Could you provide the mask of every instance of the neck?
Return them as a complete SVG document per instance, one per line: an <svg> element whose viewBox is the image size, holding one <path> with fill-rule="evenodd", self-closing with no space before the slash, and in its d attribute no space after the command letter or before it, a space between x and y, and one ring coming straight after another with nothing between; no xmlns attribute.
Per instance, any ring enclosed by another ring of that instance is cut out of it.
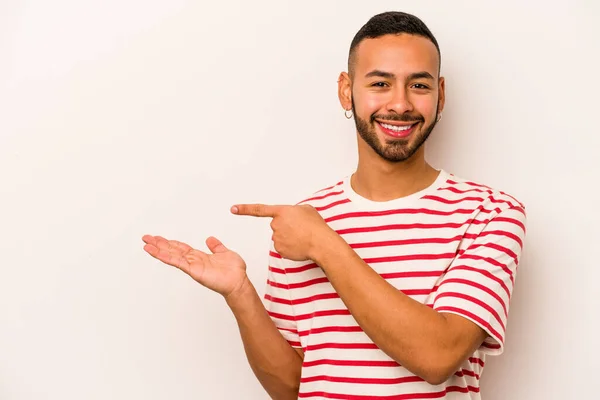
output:
<svg viewBox="0 0 600 400"><path fill-rule="evenodd" d="M357 169L351 178L351 185L355 192L363 197L373 201L387 201L407 196L424 189L431 185L440 173L425 161L424 146L421 146L419 150L409 159L403 162L394 163L384 160L370 148L359 148L359 160Z"/></svg>

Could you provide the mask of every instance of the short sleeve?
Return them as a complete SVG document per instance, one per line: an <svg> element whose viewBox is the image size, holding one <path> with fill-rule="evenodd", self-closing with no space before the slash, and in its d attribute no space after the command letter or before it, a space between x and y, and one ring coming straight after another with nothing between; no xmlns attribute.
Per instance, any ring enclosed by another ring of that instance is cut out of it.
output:
<svg viewBox="0 0 600 400"><path fill-rule="evenodd" d="M521 257L526 228L526 219L525 210L520 207L513 207L502 211L492 218L467 248L456 257L439 285L432 307L439 312L452 313L467 318L478 325L487 332L489 336L480 347L480 351L494 356L503 353L509 305L515 282L519 262Z"/></svg>
<svg viewBox="0 0 600 400"><path fill-rule="evenodd" d="M282 257L274 251L273 243L269 255L269 262L267 284L264 299L265 308L279 331L292 347L297 348L302 348L301 344L289 291L286 274Z"/></svg>

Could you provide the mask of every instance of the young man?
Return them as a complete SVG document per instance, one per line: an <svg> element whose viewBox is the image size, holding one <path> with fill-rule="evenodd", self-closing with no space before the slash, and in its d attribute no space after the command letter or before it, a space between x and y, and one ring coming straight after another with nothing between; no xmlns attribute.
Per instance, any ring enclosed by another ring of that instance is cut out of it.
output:
<svg viewBox="0 0 600 400"><path fill-rule="evenodd" d="M487 355L502 353L509 305L525 235L525 213L523 205L507 194L433 168L425 160L423 144L443 114L445 85L440 73L440 54L436 39L422 21L409 14L393 12L374 15L356 35L350 47L347 73L340 74L338 95L347 117L355 119L359 154L358 168L353 174L294 206L238 205L231 208L235 214L272 218L273 238L265 306L245 274L245 261L212 236L206 243L212 254L208 254L176 241L144 235L145 251L164 262L178 267L201 284L222 294L236 317L250 366L272 399L319 398L352 399L422 399L426 398L479 399L479 380Z"/></svg>

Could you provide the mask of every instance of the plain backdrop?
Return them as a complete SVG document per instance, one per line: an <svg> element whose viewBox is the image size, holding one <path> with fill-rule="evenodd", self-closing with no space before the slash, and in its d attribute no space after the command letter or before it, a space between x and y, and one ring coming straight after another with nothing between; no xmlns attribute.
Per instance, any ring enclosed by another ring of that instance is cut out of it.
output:
<svg viewBox="0 0 600 400"><path fill-rule="evenodd" d="M435 167L507 191L526 204L528 212L528 234L510 312L505 354L489 359L481 381L485 400L596 399L600 360L597 337L600 320L598 245L599 132L597 126L600 64L598 54L600 5L590 0L480 2L476 1L268 1L96 0L0 1L0 400L193 399L267 399L246 362L236 324L224 301L180 272L153 259L143 251L142 235L148 233L184 241L205 250L204 239L213 234L246 259L250 277L262 295L266 280L270 220L238 217L228 213L233 203L291 204L353 172L357 161L354 122L345 118L337 97L337 77L346 67L347 50L354 34L373 14L390 10L410 11L423 19L439 40L448 95L444 117L427 143L427 157Z"/></svg>

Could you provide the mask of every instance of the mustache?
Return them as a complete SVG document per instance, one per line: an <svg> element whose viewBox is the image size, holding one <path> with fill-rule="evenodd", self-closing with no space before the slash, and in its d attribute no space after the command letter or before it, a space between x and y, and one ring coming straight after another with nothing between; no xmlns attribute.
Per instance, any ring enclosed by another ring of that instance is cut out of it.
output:
<svg viewBox="0 0 600 400"><path fill-rule="evenodd" d="M376 118L382 120L395 121L408 122L419 121L424 122L423 116L419 114L403 113L405 114L391 114L387 115L379 114L375 114L371 116L371 122L374 122Z"/></svg>

